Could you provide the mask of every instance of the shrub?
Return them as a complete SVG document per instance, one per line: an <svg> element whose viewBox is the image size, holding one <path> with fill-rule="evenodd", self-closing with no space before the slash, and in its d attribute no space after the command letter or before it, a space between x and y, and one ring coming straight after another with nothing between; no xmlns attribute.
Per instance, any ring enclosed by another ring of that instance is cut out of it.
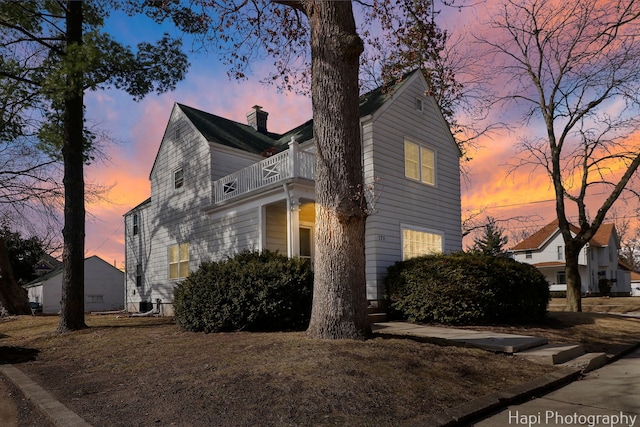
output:
<svg viewBox="0 0 640 427"><path fill-rule="evenodd" d="M610 296L612 285L612 284L611 280L605 278L601 278L598 282L598 286L599 290L601 296Z"/></svg>
<svg viewBox="0 0 640 427"><path fill-rule="evenodd" d="M266 331L299 329L307 327L310 318L313 286L313 275L308 261L289 258L272 251L244 251L231 258L218 262L205 262L185 280L177 285L174 291L174 306L176 321L183 328L193 331L216 332L221 331L256 330Z"/></svg>
<svg viewBox="0 0 640 427"><path fill-rule="evenodd" d="M385 279L386 295L391 309L389 316L419 322L433 322L456 325L499 323L517 323L537 321L545 317L549 298L549 286L543 275L533 266L520 263L508 258L490 256L477 253L457 253L449 255L430 255L396 263L388 268L388 274Z"/></svg>

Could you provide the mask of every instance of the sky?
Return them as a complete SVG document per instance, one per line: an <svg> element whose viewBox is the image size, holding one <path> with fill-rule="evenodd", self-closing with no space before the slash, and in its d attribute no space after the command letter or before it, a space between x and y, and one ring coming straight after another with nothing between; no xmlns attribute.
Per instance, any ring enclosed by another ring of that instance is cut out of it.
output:
<svg viewBox="0 0 640 427"><path fill-rule="evenodd" d="M105 90L87 93L85 100L87 118L91 124L107 131L113 141L102 148L108 159L96 162L85 169L85 181L111 187L104 199L87 204L86 245L86 256L97 255L120 268L124 268L124 214L150 196L149 174L173 105L177 102L239 122L246 122L246 114L253 105L261 105L269 114L269 131L284 132L311 118L311 100L303 95L280 92L273 86L267 86L259 82L270 70L271 64L267 61L251 63L251 73L246 81L229 80L225 67L215 53L200 50L188 53L191 66L184 81L178 84L175 91L160 95L151 94L139 102L134 102L125 93L115 90ZM461 189L463 218L479 211L499 219L516 219L503 224L513 233L541 227L554 219L553 193L547 176L539 171L520 170L509 176L507 164L515 155L514 142L519 136L518 132L502 131L481 139L477 149L470 152L472 160L465 163ZM130 45L140 42L159 39L164 31L176 33L170 25L160 26L145 19L114 15L107 22L107 30L120 41ZM442 26L454 34L472 28L487 4L480 2L477 8L445 9L439 18ZM196 46L186 37L184 47ZM465 245L472 243L467 239Z"/></svg>

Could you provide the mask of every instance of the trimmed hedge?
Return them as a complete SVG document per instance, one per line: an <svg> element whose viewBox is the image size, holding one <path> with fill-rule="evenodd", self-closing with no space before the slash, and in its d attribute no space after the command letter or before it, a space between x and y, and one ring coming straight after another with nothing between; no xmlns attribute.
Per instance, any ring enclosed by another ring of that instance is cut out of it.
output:
<svg viewBox="0 0 640 427"><path fill-rule="evenodd" d="M231 258L218 262L205 262L184 281L178 284L174 290L174 306L176 322L186 330L210 332L247 330L256 331L267 331L301 329L307 326L310 318L313 288L313 274L307 260L292 259L272 251L244 251Z"/></svg>
<svg viewBox="0 0 640 427"><path fill-rule="evenodd" d="M388 268L388 274L385 279L386 294L390 308L390 316L416 322L432 322L455 325L535 322L545 317L550 296L549 286L543 275L533 266L502 257L496 257L475 253L456 253L449 255L430 255L396 263Z"/></svg>

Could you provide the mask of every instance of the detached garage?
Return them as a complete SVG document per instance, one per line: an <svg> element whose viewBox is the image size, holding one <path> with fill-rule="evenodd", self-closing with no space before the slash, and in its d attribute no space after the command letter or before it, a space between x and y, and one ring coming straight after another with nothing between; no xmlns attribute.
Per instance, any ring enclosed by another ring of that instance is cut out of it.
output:
<svg viewBox="0 0 640 427"><path fill-rule="evenodd" d="M86 312L120 310L124 309L124 273L107 262L97 256L92 256L84 260L85 287L84 291L85 297L84 306ZM58 313L61 308L62 280L63 269L60 267L41 277L25 285L24 288L28 291L29 301L42 303L43 313Z"/></svg>

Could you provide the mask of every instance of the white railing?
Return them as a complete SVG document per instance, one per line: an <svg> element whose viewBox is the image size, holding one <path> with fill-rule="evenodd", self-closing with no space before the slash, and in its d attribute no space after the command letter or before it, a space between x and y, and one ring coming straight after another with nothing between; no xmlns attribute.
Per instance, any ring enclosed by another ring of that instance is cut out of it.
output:
<svg viewBox="0 0 640 427"><path fill-rule="evenodd" d="M315 157L313 153L299 151L298 144L293 140L289 144L289 149L267 158L261 161L213 182L213 189L214 203L225 201L275 183L291 178L299 178L314 179Z"/></svg>

